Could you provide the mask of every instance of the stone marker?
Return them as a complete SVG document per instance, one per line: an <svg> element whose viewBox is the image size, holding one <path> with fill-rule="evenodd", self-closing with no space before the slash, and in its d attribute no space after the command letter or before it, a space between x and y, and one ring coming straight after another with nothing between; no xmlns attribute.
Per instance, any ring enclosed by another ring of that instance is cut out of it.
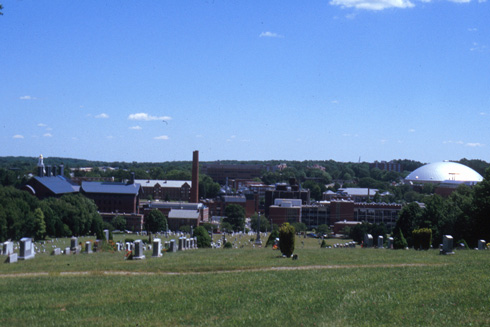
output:
<svg viewBox="0 0 490 327"><path fill-rule="evenodd" d="M161 240L160 238L156 238L154 239L153 240L153 252L152 257L160 257L162 256L161 249Z"/></svg>
<svg viewBox="0 0 490 327"><path fill-rule="evenodd" d="M9 241L7 241L3 243L3 252L2 250L3 255L8 255L14 252L13 246L13 242Z"/></svg>
<svg viewBox="0 0 490 327"><path fill-rule="evenodd" d="M478 243L478 250L485 250L486 248L486 241L484 240L479 240Z"/></svg>
<svg viewBox="0 0 490 327"><path fill-rule="evenodd" d="M78 238L76 237L72 237L70 241L70 249L73 254L74 252L74 254L79 252L78 247Z"/></svg>
<svg viewBox="0 0 490 327"><path fill-rule="evenodd" d="M197 249L198 248L197 243L197 237L194 237L194 248Z"/></svg>
<svg viewBox="0 0 490 327"><path fill-rule="evenodd" d="M378 236L378 248L383 248L384 243L384 239L383 236L379 235L381 236Z"/></svg>
<svg viewBox="0 0 490 327"><path fill-rule="evenodd" d="M179 237L179 241L178 248L179 251L185 250L184 242L184 238L183 237Z"/></svg>
<svg viewBox="0 0 490 327"><path fill-rule="evenodd" d="M446 255L450 254L454 254L453 249L453 237L450 235L444 235L443 238L443 247L441 252L439 253L442 254L446 254Z"/></svg>
<svg viewBox="0 0 490 327"><path fill-rule="evenodd" d="M176 243L175 239L171 239L170 241L169 248L169 252L176 252L177 250Z"/></svg>
<svg viewBox="0 0 490 327"><path fill-rule="evenodd" d="M60 255L61 253L61 249L59 248L55 248L52 253L52 255Z"/></svg>
<svg viewBox="0 0 490 327"><path fill-rule="evenodd" d="M373 238L371 234L365 234L364 241L364 247L372 247L373 245Z"/></svg>
<svg viewBox="0 0 490 327"><path fill-rule="evenodd" d="M110 230L107 229L103 230L105 238L105 239L108 243L109 239L109 231Z"/></svg>
<svg viewBox="0 0 490 327"><path fill-rule="evenodd" d="M18 257L17 253L10 253L12 254L8 255L6 260L5 263L13 263L17 262L18 258Z"/></svg>
<svg viewBox="0 0 490 327"><path fill-rule="evenodd" d="M92 249L92 245L90 241L86 241L88 242L85 242L85 253L93 253Z"/></svg>
<svg viewBox="0 0 490 327"><path fill-rule="evenodd" d="M132 251L132 244L130 242L126 242L125 245L126 252L127 251Z"/></svg>
<svg viewBox="0 0 490 327"><path fill-rule="evenodd" d="M191 239L187 238L185 240L185 247L186 249L190 249L191 248L190 245L190 240Z"/></svg>
<svg viewBox="0 0 490 327"><path fill-rule="evenodd" d="M133 260L140 260L145 259L145 255L143 253L143 244L142 240L136 240L134 243Z"/></svg>
<svg viewBox="0 0 490 327"><path fill-rule="evenodd" d="M116 244L117 248L117 252L120 252L122 247L121 244L122 243L117 242Z"/></svg>
<svg viewBox="0 0 490 327"><path fill-rule="evenodd" d="M65 250L65 255L69 255L71 253L70 248L71 247L66 247Z"/></svg>
<svg viewBox="0 0 490 327"><path fill-rule="evenodd" d="M393 237L389 237L388 240L388 249L393 249L394 245L394 239Z"/></svg>
<svg viewBox="0 0 490 327"><path fill-rule="evenodd" d="M35 255L34 250L32 243L32 239L30 238L22 238L20 241L20 246L18 259L21 260L26 260L34 258Z"/></svg>

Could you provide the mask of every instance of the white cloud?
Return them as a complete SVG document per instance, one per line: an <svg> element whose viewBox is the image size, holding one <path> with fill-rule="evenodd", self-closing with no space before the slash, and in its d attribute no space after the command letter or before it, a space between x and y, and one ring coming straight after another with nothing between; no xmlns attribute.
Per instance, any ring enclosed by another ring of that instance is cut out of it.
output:
<svg viewBox="0 0 490 327"><path fill-rule="evenodd" d="M166 135L164 135L160 136L154 137L155 140L167 140L170 138Z"/></svg>
<svg viewBox="0 0 490 327"><path fill-rule="evenodd" d="M109 115L105 113L101 113L101 114L95 116L95 118L101 119L105 119L109 118Z"/></svg>
<svg viewBox="0 0 490 327"><path fill-rule="evenodd" d="M447 141L443 141L443 144L456 144L460 145L464 144L464 142L460 140L461 141L454 141L451 140Z"/></svg>
<svg viewBox="0 0 490 327"><path fill-rule="evenodd" d="M136 130L142 130L142 127L140 126L131 126L133 127L129 127L129 129Z"/></svg>
<svg viewBox="0 0 490 327"><path fill-rule="evenodd" d="M166 120L171 120L172 118L168 116L154 116L150 115L147 113L136 113L134 114L130 114L128 117L129 120L149 121L158 120L163 120L168 121Z"/></svg>
<svg viewBox="0 0 490 327"><path fill-rule="evenodd" d="M16 139L24 139L24 136L22 135L16 134L18 135L14 135L13 138Z"/></svg>
<svg viewBox="0 0 490 327"><path fill-rule="evenodd" d="M407 130L411 133L414 133L416 130L412 128L412 129Z"/></svg>
<svg viewBox="0 0 490 327"><path fill-rule="evenodd" d="M468 31L471 32L476 32L479 30L476 28L468 28Z"/></svg>
<svg viewBox="0 0 490 327"><path fill-rule="evenodd" d="M197 137L195 138L203 138L203 135L199 134L195 136Z"/></svg>
<svg viewBox="0 0 490 327"><path fill-rule="evenodd" d="M482 116L486 116L488 114L485 112L480 112L481 117Z"/></svg>
<svg viewBox="0 0 490 327"><path fill-rule="evenodd" d="M46 133L42 136L47 137L51 137L54 136L50 133Z"/></svg>
<svg viewBox="0 0 490 327"><path fill-rule="evenodd" d="M279 34L274 32L266 31L267 32L262 32L259 36L259 37L263 37L278 38L283 38L283 36Z"/></svg>
<svg viewBox="0 0 490 327"><path fill-rule="evenodd" d="M24 96L19 97L20 100L35 100L38 98L34 97L27 95L26 95Z"/></svg>
<svg viewBox="0 0 490 327"><path fill-rule="evenodd" d="M334 104L339 104L339 101L337 100L332 100L331 103Z"/></svg>
<svg viewBox="0 0 490 327"><path fill-rule="evenodd" d="M332 5L340 6L344 8L352 8L368 10L381 10L389 8L409 8L414 7L414 4L408 0L334 0L330 1L331 6Z"/></svg>
<svg viewBox="0 0 490 327"><path fill-rule="evenodd" d="M47 127L47 125L43 123L39 123L38 125L37 123L37 126L42 127Z"/></svg>
<svg viewBox="0 0 490 327"><path fill-rule="evenodd" d="M471 147L483 147L484 145L484 144L476 142L474 143L466 143L466 146Z"/></svg>
<svg viewBox="0 0 490 327"><path fill-rule="evenodd" d="M459 3L468 3L472 0L449 0L450 2Z"/></svg>
<svg viewBox="0 0 490 327"><path fill-rule="evenodd" d="M114 136L110 135L105 138L109 139L114 139Z"/></svg>

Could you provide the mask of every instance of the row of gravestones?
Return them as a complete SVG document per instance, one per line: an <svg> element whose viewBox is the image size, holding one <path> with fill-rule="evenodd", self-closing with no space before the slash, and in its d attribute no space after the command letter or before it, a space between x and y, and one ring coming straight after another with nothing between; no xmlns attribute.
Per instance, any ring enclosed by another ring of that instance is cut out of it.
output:
<svg viewBox="0 0 490 327"><path fill-rule="evenodd" d="M440 254L454 254L453 249L454 249L453 244L453 237L450 235L443 235L443 243L440 249ZM363 247L373 247L373 238L371 234L365 234L364 242ZM486 240L478 240L478 250L486 250ZM384 248L384 240L383 236L378 236L378 248ZM393 245L394 241L393 237L388 237L388 244L387 249L393 249Z"/></svg>

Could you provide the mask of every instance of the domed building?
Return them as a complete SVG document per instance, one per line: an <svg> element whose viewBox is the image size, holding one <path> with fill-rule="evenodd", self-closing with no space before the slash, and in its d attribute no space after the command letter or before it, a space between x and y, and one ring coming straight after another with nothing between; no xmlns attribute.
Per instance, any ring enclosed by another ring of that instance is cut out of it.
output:
<svg viewBox="0 0 490 327"><path fill-rule="evenodd" d="M465 184L471 186L483 180L482 176L474 170L460 163L447 161L438 162L425 165L415 170L405 178L405 182L414 185L418 185L427 183L438 184L435 193L442 195L449 195L453 191L461 184Z"/></svg>

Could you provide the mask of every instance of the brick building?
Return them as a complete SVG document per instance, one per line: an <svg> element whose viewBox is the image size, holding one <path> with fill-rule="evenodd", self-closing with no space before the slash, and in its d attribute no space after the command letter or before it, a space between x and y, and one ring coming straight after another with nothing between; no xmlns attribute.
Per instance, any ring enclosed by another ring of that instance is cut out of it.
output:
<svg viewBox="0 0 490 327"><path fill-rule="evenodd" d="M135 182L141 185L143 197L149 199L169 201L189 201L190 197L190 192L192 185L192 181L170 180L154 180L136 179Z"/></svg>

